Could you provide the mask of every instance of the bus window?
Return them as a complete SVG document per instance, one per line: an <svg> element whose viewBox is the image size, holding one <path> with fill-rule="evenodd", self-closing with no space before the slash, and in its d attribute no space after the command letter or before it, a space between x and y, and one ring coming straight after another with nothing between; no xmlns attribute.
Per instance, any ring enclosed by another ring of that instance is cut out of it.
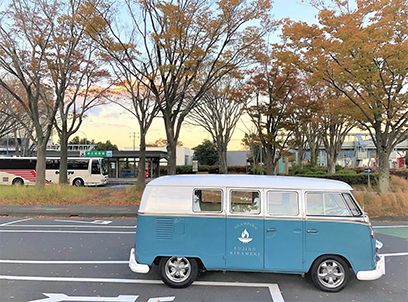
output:
<svg viewBox="0 0 408 302"><path fill-rule="evenodd" d="M49 170L59 170L60 163L60 159L47 159L46 162L46 169Z"/></svg>
<svg viewBox="0 0 408 302"><path fill-rule="evenodd" d="M109 163L108 160L104 159L101 159L101 171L103 175L108 175L109 170L108 167Z"/></svg>
<svg viewBox="0 0 408 302"><path fill-rule="evenodd" d="M87 170L88 168L89 163L89 159L68 159L67 168L70 170Z"/></svg>
<svg viewBox="0 0 408 302"><path fill-rule="evenodd" d="M100 164L98 159L93 159L92 162L92 167L91 174L101 174Z"/></svg>

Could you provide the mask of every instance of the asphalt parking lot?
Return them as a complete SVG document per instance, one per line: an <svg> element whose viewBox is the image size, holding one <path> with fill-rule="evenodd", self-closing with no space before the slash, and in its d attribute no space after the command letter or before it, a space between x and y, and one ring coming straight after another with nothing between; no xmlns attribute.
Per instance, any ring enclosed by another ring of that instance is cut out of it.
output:
<svg viewBox="0 0 408 302"><path fill-rule="evenodd" d="M376 224L377 238L384 242L382 253L386 255L386 264L387 274L378 280L361 282L353 279L345 290L339 293L330 294L319 291L306 279L298 275L232 272L208 272L201 274L193 285L185 289L171 289L162 283L155 267L147 274L135 274L127 267L129 252L134 243L136 219L68 219L0 218L0 301L36 302L79 301L144 301L272 301L276 302L293 301L408 301L408 226L404 224Z"/></svg>

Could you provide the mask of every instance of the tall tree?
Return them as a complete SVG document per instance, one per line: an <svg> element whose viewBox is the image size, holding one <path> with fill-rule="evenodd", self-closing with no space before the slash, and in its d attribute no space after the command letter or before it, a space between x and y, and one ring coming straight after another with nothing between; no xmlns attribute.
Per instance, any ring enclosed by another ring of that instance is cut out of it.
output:
<svg viewBox="0 0 408 302"><path fill-rule="evenodd" d="M242 85L238 82L233 83L235 81L230 79L221 81L211 89L205 93L202 99L192 110L188 119L189 123L193 125L202 127L211 134L215 146L218 153L219 171L222 174L227 174L228 172L226 157L227 155L227 147L234 132L236 126L241 117L244 112L243 108L246 106L246 101L248 94L242 89Z"/></svg>
<svg viewBox="0 0 408 302"><path fill-rule="evenodd" d="M34 126L37 155L36 174L36 187L45 187L45 151L51 132L54 118L56 114L59 100L55 100L49 92L47 77L47 65L46 58L52 45L52 36L55 26L50 20L56 16L57 7L41 1L28 1L12 0L9 6L0 12L0 66L3 75L0 79L0 84L26 112ZM17 81L19 85L9 85ZM21 85L23 92L19 91Z"/></svg>
<svg viewBox="0 0 408 302"><path fill-rule="evenodd" d="M202 143L194 148L193 147L194 153L194 157L196 157L198 161L201 165L215 165L219 157L215 144L209 140L205 139Z"/></svg>
<svg viewBox="0 0 408 302"><path fill-rule="evenodd" d="M322 105L322 109L319 115L319 128L321 132L321 137L327 156L327 166L329 174L334 174L338 156L342 148L345 139L348 133L358 124L352 116L352 113L354 108L350 106L349 100L343 96L341 92L329 87L324 83L320 83L323 85L316 85L313 90L314 90L317 99L319 99Z"/></svg>
<svg viewBox="0 0 408 302"><path fill-rule="evenodd" d="M288 21L283 29L283 35L286 39L286 45L291 48L298 57L303 68L313 73L314 77L322 79L344 94L354 106L359 115L358 121L370 134L376 147L379 166L379 192L385 192L389 190L389 157L395 146L408 137L408 93L406 88L408 69L408 5L406 0L357 0L355 8L346 1L333 1L331 7L324 5L328 2L318 1L312 1L320 9L319 16L319 25L309 25L305 23Z"/></svg>
<svg viewBox="0 0 408 302"><path fill-rule="evenodd" d="M268 63L255 72L250 82L254 93L254 100L248 105L247 112L256 129L256 134L263 147L265 154L266 170L266 174L270 175L274 174L276 166L280 158L286 153L288 148L293 142L293 134L298 124L293 122L292 115L294 114L296 106L296 100L299 95L300 84L297 69L278 68L275 64L272 68Z"/></svg>
<svg viewBox="0 0 408 302"><path fill-rule="evenodd" d="M57 12L53 18L48 21L54 23L54 29L51 34L52 44L47 52L46 60L56 100L59 105L57 116L54 124L59 136L61 149L60 159L59 183L64 184L68 183L67 174L67 165L68 143L70 136L79 130L86 112L92 108L102 103L100 96L107 89L97 86L110 75L104 68L102 62L96 54L96 44L88 34L89 22L92 18L93 11L88 9L90 5L94 8L103 7L103 3L98 0L82 1L76 0L67 2L53 0L52 4L57 7Z"/></svg>
<svg viewBox="0 0 408 302"><path fill-rule="evenodd" d="M118 105L127 111L135 117L139 125L139 130L140 144L137 185L141 186L145 186L145 173L146 151L146 135L154 119L158 113L158 106L150 90L130 73L128 72L126 68L121 68L121 64L115 67L113 63L112 67L117 75L117 80L108 98L108 100Z"/></svg>
<svg viewBox="0 0 408 302"><path fill-rule="evenodd" d="M270 28L270 18L271 0L265 0L227 0L219 1L189 0L172 1L160 0L147 0L137 1L125 0L132 20L131 35L139 37L141 49L137 50L136 43L128 43L108 19L106 23L108 29L96 30L101 45L118 63L127 68L122 57L117 55L119 50L125 55L128 63L132 63L132 70L128 70L136 79L147 78L148 82L142 81L154 96L165 124L168 158L168 174L176 174L176 146L182 125L188 113L211 87L226 74L248 63L248 55L261 38ZM104 36L108 31L109 39Z"/></svg>

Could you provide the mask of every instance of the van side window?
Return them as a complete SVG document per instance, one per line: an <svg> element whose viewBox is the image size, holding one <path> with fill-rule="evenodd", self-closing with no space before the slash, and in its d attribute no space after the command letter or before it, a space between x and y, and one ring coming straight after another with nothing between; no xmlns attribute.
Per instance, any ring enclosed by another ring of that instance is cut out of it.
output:
<svg viewBox="0 0 408 302"><path fill-rule="evenodd" d="M222 200L222 191L220 190L204 189L194 190L193 201L193 211L196 212L221 212L222 206L221 208Z"/></svg>
<svg viewBox="0 0 408 302"><path fill-rule="evenodd" d="M267 195L268 205L268 214L275 215L280 215L295 216L299 214L298 199L298 194L295 192L286 192L272 191L268 191Z"/></svg>
<svg viewBox="0 0 408 302"><path fill-rule="evenodd" d="M307 215L324 216L352 216L352 215L344 199L340 193L313 193L307 192Z"/></svg>
<svg viewBox="0 0 408 302"><path fill-rule="evenodd" d="M242 213L259 214L261 209L260 200L260 191L248 191L234 190L230 192L231 212L234 213Z"/></svg>

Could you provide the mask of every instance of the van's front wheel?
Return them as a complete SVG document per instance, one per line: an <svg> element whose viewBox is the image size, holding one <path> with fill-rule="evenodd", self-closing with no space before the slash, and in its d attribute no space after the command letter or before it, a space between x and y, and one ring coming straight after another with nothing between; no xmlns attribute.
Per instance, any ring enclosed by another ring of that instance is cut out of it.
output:
<svg viewBox="0 0 408 302"><path fill-rule="evenodd" d="M342 258L337 256L331 255L333 256L325 256L321 257L314 262L311 268L310 272L310 276L313 283L318 289L328 292L336 292L340 291L345 288L349 280L350 275L350 271L348 263Z"/></svg>
<svg viewBox="0 0 408 302"><path fill-rule="evenodd" d="M198 272L198 267L196 259L191 258L179 257L165 257L160 259L159 265L159 269L162 281L167 285L174 288L183 288L187 287L193 283L197 276Z"/></svg>

